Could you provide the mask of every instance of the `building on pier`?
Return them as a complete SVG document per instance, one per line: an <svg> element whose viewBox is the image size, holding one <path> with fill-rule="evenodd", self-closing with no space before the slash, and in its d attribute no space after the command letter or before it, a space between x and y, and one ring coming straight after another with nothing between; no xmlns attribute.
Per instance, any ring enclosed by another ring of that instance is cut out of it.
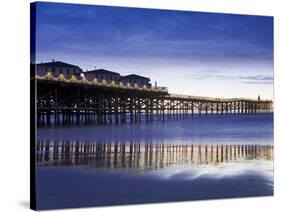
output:
<svg viewBox="0 0 281 212"><path fill-rule="evenodd" d="M116 81L120 81L121 77L121 75L119 73L103 69L98 69L89 71L83 73L85 77L89 80L97 79L98 80Z"/></svg>
<svg viewBox="0 0 281 212"><path fill-rule="evenodd" d="M52 62L49 62L36 64L36 69L37 75L42 76L46 75L49 71L54 77L60 76L58 75L62 74L67 78L71 78L73 75L77 77L81 76L82 70L79 66L74 65L59 61L56 61L52 60Z"/></svg>
<svg viewBox="0 0 281 212"><path fill-rule="evenodd" d="M147 86L151 86L150 82L150 78L144 77L139 75L133 74L129 74L131 75L122 76L121 81L126 83L135 84L136 84L141 87L145 85Z"/></svg>

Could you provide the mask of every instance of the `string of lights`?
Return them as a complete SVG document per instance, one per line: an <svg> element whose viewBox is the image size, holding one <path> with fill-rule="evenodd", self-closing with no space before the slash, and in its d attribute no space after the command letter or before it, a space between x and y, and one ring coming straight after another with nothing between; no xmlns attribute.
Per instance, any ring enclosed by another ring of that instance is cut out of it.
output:
<svg viewBox="0 0 281 212"><path fill-rule="evenodd" d="M92 80L88 80L84 75L77 78L77 76L73 75L68 79L62 74L56 77L50 72L49 72L42 76L36 75L36 79L43 80L60 81L58 82L72 83L88 85L100 86L104 86L108 87L126 89L131 89L144 91L163 92L168 92L167 88L166 87L162 87L156 86L158 87L144 85L141 88L136 82L133 86L131 83L117 82L113 80L109 82L105 80L103 80L99 81L99 80L95 78Z"/></svg>

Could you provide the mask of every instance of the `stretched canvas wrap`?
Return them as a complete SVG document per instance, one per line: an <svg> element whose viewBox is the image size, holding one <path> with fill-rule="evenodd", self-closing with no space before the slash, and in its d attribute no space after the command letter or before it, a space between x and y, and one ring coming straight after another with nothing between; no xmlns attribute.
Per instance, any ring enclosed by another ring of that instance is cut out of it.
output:
<svg viewBox="0 0 281 212"><path fill-rule="evenodd" d="M37 2L31 5L31 208L36 210L81 207L118 205L262 196L273 196L273 17L229 14L102 6L58 3Z"/></svg>

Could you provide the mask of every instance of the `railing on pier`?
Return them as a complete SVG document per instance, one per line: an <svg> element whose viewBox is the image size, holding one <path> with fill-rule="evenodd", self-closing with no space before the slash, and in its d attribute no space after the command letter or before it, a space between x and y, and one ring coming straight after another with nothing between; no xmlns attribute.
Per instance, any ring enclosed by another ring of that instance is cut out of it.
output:
<svg viewBox="0 0 281 212"><path fill-rule="evenodd" d="M168 96L170 98L177 99L201 101L218 102L231 102L242 101L253 102L257 102L272 103L272 100L269 100L265 99L261 100L250 98L243 98L245 97L237 98L216 98L212 97L196 96L189 95L175 94L170 93Z"/></svg>
<svg viewBox="0 0 281 212"><path fill-rule="evenodd" d="M133 90L148 91L159 92L163 92L167 93L168 91L167 87L154 86L150 86L146 85L141 86L136 83L133 84L111 80L110 81L104 80L99 80L95 78L91 80L88 80L84 75L82 76L78 76L72 75L69 79L67 78L62 74L56 77L50 72L49 71L46 75L42 76L36 75L36 79L43 80L55 81L60 82L78 84L86 85L101 86L113 88L126 89Z"/></svg>

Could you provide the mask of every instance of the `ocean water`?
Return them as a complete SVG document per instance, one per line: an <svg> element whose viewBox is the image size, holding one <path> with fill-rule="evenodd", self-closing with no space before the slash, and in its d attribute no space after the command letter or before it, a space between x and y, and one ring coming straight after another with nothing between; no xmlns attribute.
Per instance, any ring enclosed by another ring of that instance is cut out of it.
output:
<svg viewBox="0 0 281 212"><path fill-rule="evenodd" d="M111 205L145 203L213 199L273 195L273 114L259 114L257 115L237 115L190 117L184 120L178 120L156 121L149 123L97 126L79 126L39 128L37 134L37 201L39 209L98 206Z"/></svg>

